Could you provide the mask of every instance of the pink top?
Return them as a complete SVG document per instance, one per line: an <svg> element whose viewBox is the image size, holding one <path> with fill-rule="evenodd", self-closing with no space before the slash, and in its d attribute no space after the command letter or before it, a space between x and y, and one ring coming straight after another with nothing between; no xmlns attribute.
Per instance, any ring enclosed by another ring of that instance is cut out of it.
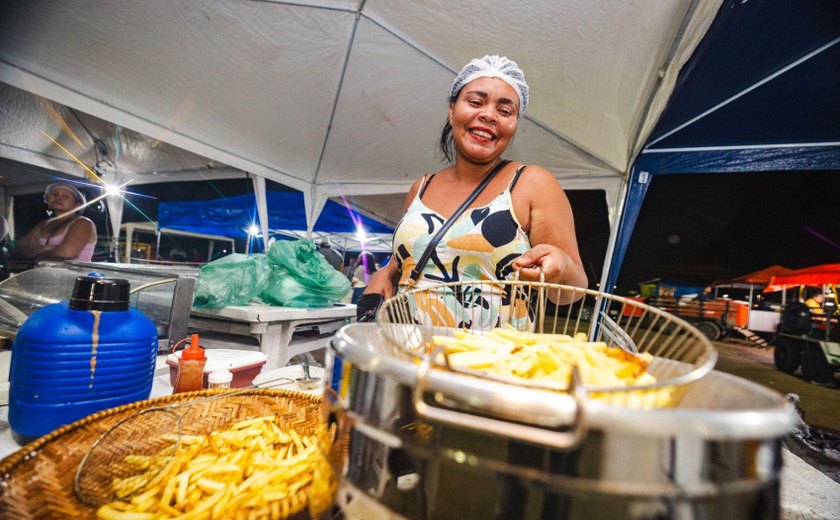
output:
<svg viewBox="0 0 840 520"><path fill-rule="evenodd" d="M40 246L49 245L58 245L62 243L72 222L64 227L63 231L46 239L39 237L38 242ZM86 244L75 258L71 258L70 260L91 261L94 250L95 249L96 241L94 240L93 242Z"/></svg>

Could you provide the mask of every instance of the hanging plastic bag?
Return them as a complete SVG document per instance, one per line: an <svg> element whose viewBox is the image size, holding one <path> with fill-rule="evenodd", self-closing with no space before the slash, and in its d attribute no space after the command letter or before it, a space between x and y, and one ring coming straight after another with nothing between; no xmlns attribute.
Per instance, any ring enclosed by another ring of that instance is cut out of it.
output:
<svg viewBox="0 0 840 520"><path fill-rule="evenodd" d="M332 267L318 251L314 243L310 240L301 239L290 241L275 241L270 247L266 255L272 266L272 272L266 288L260 295L264 302L283 306L309 308L330 306L339 302L349 294L352 289L350 282L344 275Z"/></svg>
<svg viewBox="0 0 840 520"><path fill-rule="evenodd" d="M245 305L260 294L266 287L271 271L271 267L264 254L247 255L234 253L208 263L201 268L194 296L193 307L198 308L216 308L232 305Z"/></svg>

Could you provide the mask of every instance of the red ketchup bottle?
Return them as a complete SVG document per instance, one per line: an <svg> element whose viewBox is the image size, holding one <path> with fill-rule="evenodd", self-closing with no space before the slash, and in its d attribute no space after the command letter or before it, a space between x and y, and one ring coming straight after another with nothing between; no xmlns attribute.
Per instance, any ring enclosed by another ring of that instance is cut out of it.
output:
<svg viewBox="0 0 840 520"><path fill-rule="evenodd" d="M198 334L192 334L189 346L182 351L182 355L179 360L178 369L178 377L173 392L176 393L198 391L203 389L203 382L204 368L207 360L204 349L199 346L199 338Z"/></svg>

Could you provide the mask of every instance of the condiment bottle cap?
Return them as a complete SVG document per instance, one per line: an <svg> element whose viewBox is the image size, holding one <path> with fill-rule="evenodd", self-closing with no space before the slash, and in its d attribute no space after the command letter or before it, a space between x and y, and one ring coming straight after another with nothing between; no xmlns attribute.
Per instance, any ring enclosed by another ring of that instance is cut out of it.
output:
<svg viewBox="0 0 840 520"><path fill-rule="evenodd" d="M188 347L182 351L182 359L187 360L202 360L206 359L205 350L199 346L199 334L191 334L191 341L189 347Z"/></svg>
<svg viewBox="0 0 840 520"><path fill-rule="evenodd" d="M211 372L208 376L208 384L221 384L228 383L232 382L233 378L232 372L227 369L221 369Z"/></svg>

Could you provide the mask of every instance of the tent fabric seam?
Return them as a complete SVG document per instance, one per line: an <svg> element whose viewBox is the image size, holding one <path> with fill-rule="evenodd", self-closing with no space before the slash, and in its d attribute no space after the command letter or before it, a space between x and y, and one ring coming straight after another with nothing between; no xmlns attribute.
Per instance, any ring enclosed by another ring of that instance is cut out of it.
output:
<svg viewBox="0 0 840 520"><path fill-rule="evenodd" d="M632 148L628 150L629 158L629 162L624 171L629 171L630 167L634 161L639 152L639 148L644 144L640 137L650 113L657 95L663 87L664 72L662 75L657 74L656 81L651 89L643 112L641 117L637 119L631 144ZM693 0L686 12L677 34L676 34L664 63L657 70L666 71L673 65L673 62L677 55L677 51L681 46L692 18L697 11L700 0Z"/></svg>
<svg viewBox="0 0 840 520"><path fill-rule="evenodd" d="M670 148L646 149L641 152L642 154L663 153L690 152L739 150L762 149L791 148L814 148L840 146L840 141L836 142L802 143L787 143L765 144L718 146L696 147Z"/></svg>
<svg viewBox="0 0 840 520"><path fill-rule="evenodd" d="M738 99L803 63L816 56L840 42L840 37L838 37L810 52L746 88L680 125L650 142L645 148L646 149L652 146L711 114Z"/></svg>

